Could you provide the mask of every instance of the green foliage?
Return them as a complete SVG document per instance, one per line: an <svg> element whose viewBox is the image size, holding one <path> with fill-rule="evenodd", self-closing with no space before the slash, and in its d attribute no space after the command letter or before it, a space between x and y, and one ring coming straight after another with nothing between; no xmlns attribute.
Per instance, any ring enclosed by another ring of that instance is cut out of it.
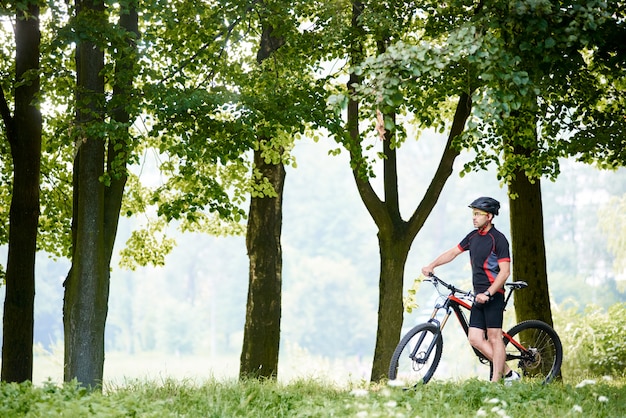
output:
<svg viewBox="0 0 626 418"><path fill-rule="evenodd" d="M482 18L487 22L485 35L487 48L477 52L486 59L476 61L484 86L474 98L477 122L465 138L474 138L465 144L484 151L483 144L488 144L495 152L490 156L477 161L475 167L484 168L486 162L496 162L500 176L506 180L519 168L531 179L546 175L553 178L559 173L558 158L580 152L569 145L569 137L574 134L570 144L576 144L576 136L594 124L588 123L585 115L610 91L602 90L600 81L608 75L598 73L583 57L593 45L600 28L589 22L608 23L610 16L606 3L585 1L562 8L556 8L546 2L523 2L512 4L499 3L496 8L485 8ZM501 152L506 157L502 163L497 163Z"/></svg>
<svg viewBox="0 0 626 418"><path fill-rule="evenodd" d="M85 135L100 138L110 143L109 151L116 154L110 160L108 170L100 179L105 185L125 174L126 164L137 163L137 155L133 152L137 144L137 137L129 135L130 122L116 120L115 115L122 108L129 113L132 122L138 114L141 98L139 94L121 95L119 87L130 83L138 68L134 64L137 58L131 40L136 40L136 34L127 31L119 23L117 16L122 7L128 7L128 1L109 4L104 13L95 13L87 10L77 16L71 2L52 2L40 6L45 7L40 24L41 28L41 92L38 98L43 118L43 127L41 173L41 212L38 239L38 249L45 251L54 257L70 257L71 240L70 225L72 214L72 170L75 153ZM77 102L75 72L74 47L77 41L90 40L106 52L105 67L102 73L106 84L106 95L93 96ZM74 121L77 108L84 108L87 102L98 102L104 110L91 115L97 121L77 126ZM2 36L2 48L10 48L12 37ZM14 54L12 50L2 62L12 65ZM10 190L11 179L1 182L8 185L2 190ZM117 88L116 94L111 94L113 88ZM2 77L3 82L11 77ZM0 242L7 241L0 236Z"/></svg>
<svg viewBox="0 0 626 418"><path fill-rule="evenodd" d="M149 264L162 267L165 263L165 256L170 253L175 243L174 240L161 233L165 227L164 222L157 222L154 224L150 224L145 228L132 231L131 236L128 240L125 247L120 254L121 258L120 265L134 270L138 266L145 266Z"/></svg>
<svg viewBox="0 0 626 418"><path fill-rule="evenodd" d="M267 163L295 165L290 153L295 140L304 132L306 127L319 125L324 105L324 87L315 81L311 74L317 63L307 54L312 45L303 40L294 14L305 12L299 3L292 4L293 9L287 9L279 2L250 3L234 1L198 7L196 2L180 0L173 2L160 2L145 15L143 38L146 64L142 84L147 98L146 109L150 116L146 149L157 149L162 160L159 168L163 175L163 183L152 191L147 203L158 208L158 215L169 221L180 221L182 230L200 230L213 233L241 233L246 214L244 206L250 196L272 196L276 193L253 166L250 156L253 149L261 149ZM265 27L273 28L272 36L281 38L284 42L272 54L272 59L259 59L254 45L258 45ZM163 25L150 25L152 21L167 22Z"/></svg>
<svg viewBox="0 0 626 418"><path fill-rule="evenodd" d="M404 309L406 313L411 314L414 309L418 309L419 307L416 296L422 281L426 278L422 275L415 279L411 287L407 291L407 296L403 298L403 303Z"/></svg>
<svg viewBox="0 0 626 418"><path fill-rule="evenodd" d="M578 312L576 307L559 312L556 319L560 336L565 350L564 357L563 374L572 378L583 378L589 376L604 376L623 377L626 369L626 321L626 303L618 303L605 310L595 306L590 306L582 313Z"/></svg>
<svg viewBox="0 0 626 418"><path fill-rule="evenodd" d="M605 167L616 167L623 159L625 119L624 114L623 75L624 51L605 38L606 30L624 38L623 15L616 3L591 0L576 1L557 8L551 2L521 0L516 2L495 2L484 7L482 2L469 8L466 2L452 2L445 5L427 2L421 4L423 21L416 25L418 39L396 40L381 54L367 58L356 71L366 82L356 89L360 98L370 103L370 116L379 108L384 111L411 111L421 126L441 128L449 115L439 109L452 97L464 91L472 95L472 116L463 135L456 142L456 146L476 151L476 159L466 164L464 173L496 164L500 178L505 182L520 169L531 179L543 176L554 178L559 174L559 157L576 156L585 162L598 162Z"/></svg>
<svg viewBox="0 0 626 418"><path fill-rule="evenodd" d="M286 383L250 380L241 382L209 380L201 384L167 380L159 382L131 382L123 387L107 388L106 394L89 393L72 383L58 387L48 383L39 388L28 384L0 384L0 412L3 416L20 417L36 417L87 416L110 417L132 416L151 417L323 417L385 416L456 417L478 416L493 417L506 416L536 418L555 416L617 417L626 414L626 398L623 381L572 385L521 383L505 389L502 385L481 381L433 383L410 390L390 386L358 384L351 388L341 388L320 381L303 380Z"/></svg>

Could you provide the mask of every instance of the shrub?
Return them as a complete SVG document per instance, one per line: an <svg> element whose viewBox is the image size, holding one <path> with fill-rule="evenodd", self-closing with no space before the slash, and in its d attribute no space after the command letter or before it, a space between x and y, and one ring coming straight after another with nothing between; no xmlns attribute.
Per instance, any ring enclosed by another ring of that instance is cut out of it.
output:
<svg viewBox="0 0 626 418"><path fill-rule="evenodd" d="M600 376L608 375L615 376L624 376L626 368L626 303L620 303L612 306L607 310L594 306L587 307L581 315L575 307L559 312L555 318L564 349L564 358L563 369L565 377L585 377L589 375Z"/></svg>

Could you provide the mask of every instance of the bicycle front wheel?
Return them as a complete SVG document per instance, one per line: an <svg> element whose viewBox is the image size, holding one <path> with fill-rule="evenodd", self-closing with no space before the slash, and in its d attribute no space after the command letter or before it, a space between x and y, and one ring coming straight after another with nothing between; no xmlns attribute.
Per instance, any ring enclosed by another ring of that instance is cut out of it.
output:
<svg viewBox="0 0 626 418"><path fill-rule="evenodd" d="M561 342L558 335L554 329L544 322L537 320L528 320L515 325L504 338L507 361L514 360L518 360L518 366L524 376L542 379L544 383L549 383L559 375L563 357L563 351Z"/></svg>
<svg viewBox="0 0 626 418"><path fill-rule="evenodd" d="M438 327L431 323L424 323L414 327L403 337L393 353L389 369L389 379L398 381L408 386L414 386L420 383L426 383L431 379L440 361L443 348L443 341L442 336Z"/></svg>

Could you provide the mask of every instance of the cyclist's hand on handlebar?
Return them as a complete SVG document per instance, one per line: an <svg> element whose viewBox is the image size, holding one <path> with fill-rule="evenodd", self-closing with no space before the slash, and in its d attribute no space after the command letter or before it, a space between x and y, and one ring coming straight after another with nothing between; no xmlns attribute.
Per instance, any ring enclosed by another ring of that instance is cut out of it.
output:
<svg viewBox="0 0 626 418"><path fill-rule="evenodd" d="M433 268L429 266L426 266L422 268L422 273L425 277L429 277L433 275L434 273Z"/></svg>
<svg viewBox="0 0 626 418"><path fill-rule="evenodd" d="M484 304L485 303L489 302L490 298L489 296L488 296L484 293L479 293L475 296L474 300L478 303Z"/></svg>

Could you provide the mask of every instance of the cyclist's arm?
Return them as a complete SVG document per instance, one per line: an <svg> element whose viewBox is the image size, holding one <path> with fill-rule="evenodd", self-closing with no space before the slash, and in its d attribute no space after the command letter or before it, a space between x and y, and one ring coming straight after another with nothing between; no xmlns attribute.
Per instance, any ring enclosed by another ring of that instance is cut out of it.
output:
<svg viewBox="0 0 626 418"><path fill-rule="evenodd" d="M504 285L510 274L510 261L500 261L498 264L500 270L494 281L488 289L489 293L493 295L498 291L504 287Z"/></svg>
<svg viewBox="0 0 626 418"><path fill-rule="evenodd" d="M459 247L460 246L455 246L440 255L428 265L422 268L422 274L427 276L431 273L434 273L434 268L435 268L441 265L446 264L450 262L460 254L463 252Z"/></svg>

